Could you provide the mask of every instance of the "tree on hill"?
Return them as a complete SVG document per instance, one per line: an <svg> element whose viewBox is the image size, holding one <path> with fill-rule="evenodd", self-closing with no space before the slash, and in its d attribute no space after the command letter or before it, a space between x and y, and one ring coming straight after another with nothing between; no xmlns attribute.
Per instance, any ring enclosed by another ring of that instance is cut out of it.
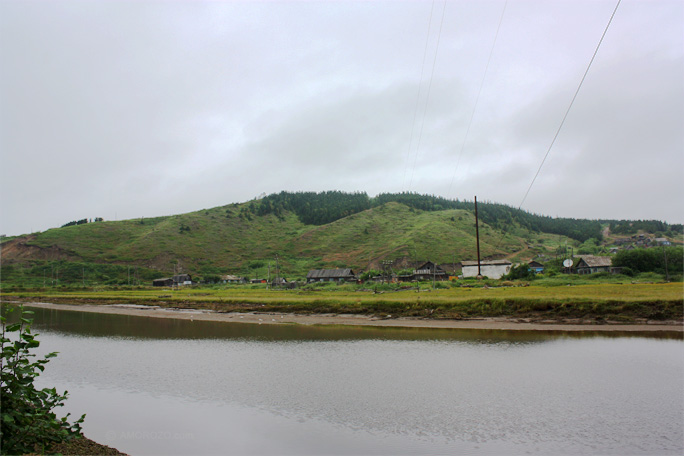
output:
<svg viewBox="0 0 684 456"><path fill-rule="evenodd" d="M442 197L408 192L398 193L383 193L372 199L365 193L347 193L339 191L313 192L302 192L292 193L283 191L277 194L272 194L250 204L245 210L254 215L274 214L280 216L285 210L295 213L302 223L314 225L327 224L356 213L391 202L400 203L417 210L434 211L459 209L474 212L474 202L447 199ZM603 237L601 221L565 218L555 218L533 214L501 204L486 202L478 204L478 210L481 221L495 228L506 231L516 225L531 231L563 235L583 242L591 238L601 241Z"/></svg>

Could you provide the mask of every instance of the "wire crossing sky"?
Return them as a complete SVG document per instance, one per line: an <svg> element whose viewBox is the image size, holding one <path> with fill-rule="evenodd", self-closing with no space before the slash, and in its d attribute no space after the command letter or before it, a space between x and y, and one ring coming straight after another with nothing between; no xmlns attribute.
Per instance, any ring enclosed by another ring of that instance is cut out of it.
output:
<svg viewBox="0 0 684 456"><path fill-rule="evenodd" d="M0 2L0 186L0 234L14 235L47 229L85 218L129 219L182 213L249 200L266 192L339 190L375 194L409 189L414 192L518 205L555 133L615 5L615 0L552 2L541 0L499 0L451 2L395 1L344 2L150 1L123 2L119 0L30 2L9 0ZM578 218L653 219L683 223L684 175L684 3L678 0L623 0L560 133L524 201L524 210L547 215ZM454 171L464 137L467 141L461 165Z"/></svg>
<svg viewBox="0 0 684 456"><path fill-rule="evenodd" d="M557 139L577 97L595 58L610 26L622 0L618 0L614 10L599 41L579 84L566 111L541 163L540 164L523 198L518 207L520 209L529 195L530 191L536 180Z"/></svg>

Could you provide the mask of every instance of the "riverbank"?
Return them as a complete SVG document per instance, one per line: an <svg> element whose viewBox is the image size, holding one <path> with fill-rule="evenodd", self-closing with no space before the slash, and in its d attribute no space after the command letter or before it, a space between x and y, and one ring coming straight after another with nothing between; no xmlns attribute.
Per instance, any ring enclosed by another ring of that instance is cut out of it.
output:
<svg viewBox="0 0 684 456"><path fill-rule="evenodd" d="M531 319L507 317L494 317L463 319L438 319L407 317L401 317L354 314L306 314L271 312L220 312L208 309L187 309L135 304L72 304L24 301L3 301L9 303L22 304L28 307L86 312L188 320L277 325L288 324L313 325L337 325L466 329L519 330L530 331L538 330L579 331L612 331L635 332L669 331L684 332L684 324L680 321L647 321L631 324L626 324L609 320L599 322L577 319L556 320L552 319Z"/></svg>
<svg viewBox="0 0 684 456"><path fill-rule="evenodd" d="M146 287L68 288L61 287L25 290L10 293L0 292L0 301L42 302L77 305L128 305L154 306L165 309L208 310L223 314L264 314L317 316L322 315L336 315L336 322L318 324L337 324L341 316L358 315L377 323L381 318L395 321L399 319L438 321L510 320L514 322L533 323L576 324L602 325L606 324L637 325L667 322L681 323L684 319L684 293L681 283L655 283L651 284L601 284L546 287L546 286L455 287L437 289L427 288L410 288L387 291L332 285L294 290L255 288L241 286L209 287L185 287L174 289ZM354 318L354 325L364 318Z"/></svg>

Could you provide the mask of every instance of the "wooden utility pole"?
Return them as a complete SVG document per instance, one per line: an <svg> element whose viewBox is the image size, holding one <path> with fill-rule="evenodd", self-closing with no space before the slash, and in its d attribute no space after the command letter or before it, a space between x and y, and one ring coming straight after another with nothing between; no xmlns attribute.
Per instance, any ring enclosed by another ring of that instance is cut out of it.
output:
<svg viewBox="0 0 684 456"><path fill-rule="evenodd" d="M481 271L481 266L480 251L479 228L478 213L477 202L477 198L475 195L475 207L476 235L477 253L478 271L477 278L480 279L482 278Z"/></svg>
<svg viewBox="0 0 684 456"><path fill-rule="evenodd" d="M669 282L670 280L670 278L668 270L668 264L666 252L665 247L666 246L662 245L662 249L664 258L665 267L666 277L666 281Z"/></svg>
<svg viewBox="0 0 684 456"><path fill-rule="evenodd" d="M279 275L279 267L278 258L278 254L275 255L276 267L276 286L279 286L280 282Z"/></svg>

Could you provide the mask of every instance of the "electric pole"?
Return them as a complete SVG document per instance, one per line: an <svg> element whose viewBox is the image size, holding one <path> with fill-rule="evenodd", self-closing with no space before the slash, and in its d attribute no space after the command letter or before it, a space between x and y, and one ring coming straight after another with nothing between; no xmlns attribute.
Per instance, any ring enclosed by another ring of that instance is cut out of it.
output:
<svg viewBox="0 0 684 456"><path fill-rule="evenodd" d="M478 272L477 277L478 279L482 279L481 270L480 248L479 231L479 221L478 216L477 199L476 195L474 200L475 206L475 217L476 233L477 255Z"/></svg>
<svg viewBox="0 0 684 456"><path fill-rule="evenodd" d="M664 258L665 267L666 277L666 281L669 282L670 280L668 269L668 264L666 252L665 247L666 246L662 245L662 249Z"/></svg>

